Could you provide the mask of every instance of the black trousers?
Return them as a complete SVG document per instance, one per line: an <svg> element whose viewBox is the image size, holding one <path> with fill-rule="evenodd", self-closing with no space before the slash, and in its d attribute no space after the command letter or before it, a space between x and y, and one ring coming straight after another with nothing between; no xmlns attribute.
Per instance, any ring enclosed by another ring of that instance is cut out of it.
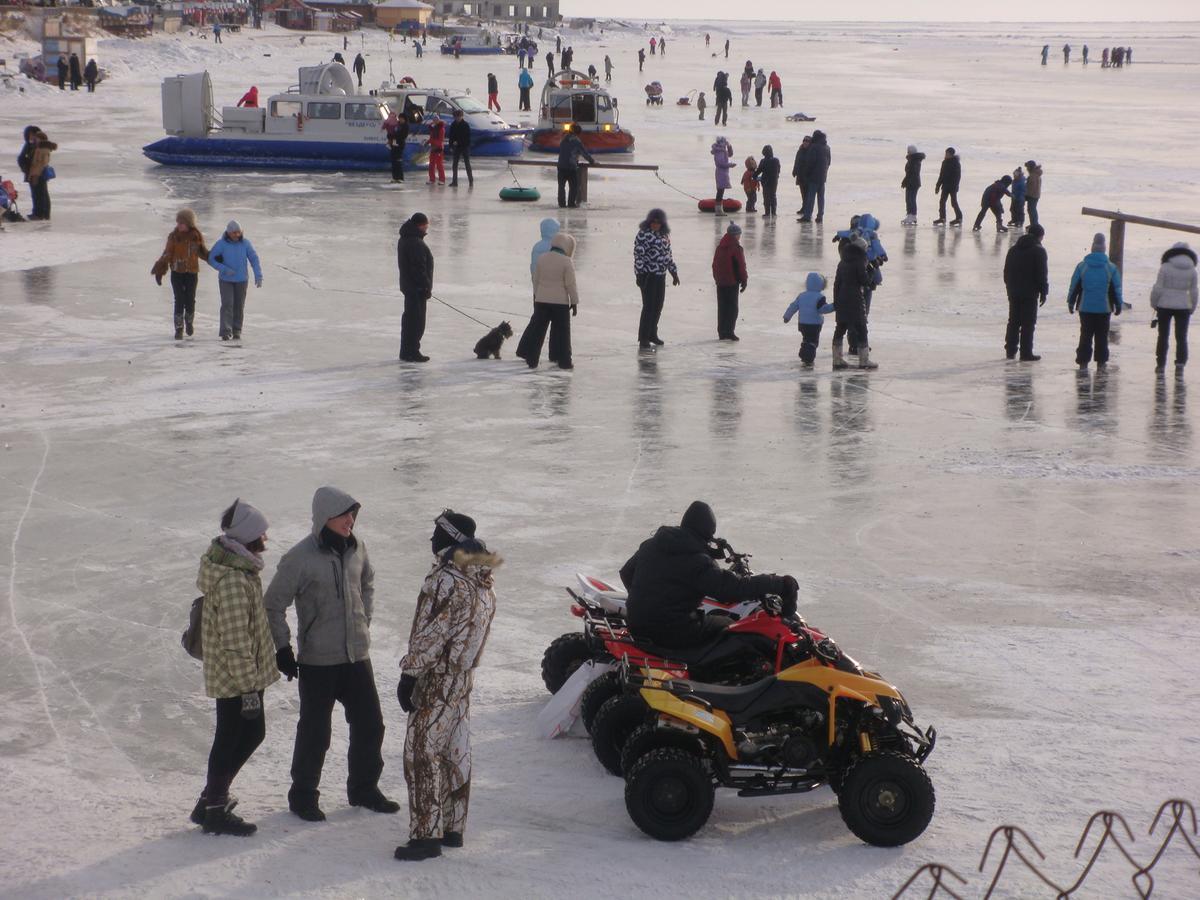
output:
<svg viewBox="0 0 1200 900"><path fill-rule="evenodd" d="M996 218L997 228L1003 227L1003 210L1001 202L997 201L994 206L990 207L983 205L978 214L973 227L977 229L981 228L983 221L990 210Z"/></svg>
<svg viewBox="0 0 1200 900"><path fill-rule="evenodd" d="M420 353L420 345L426 328L426 313L427 299L417 293L405 293L404 298L404 310L402 315L401 326L400 358L414 356Z"/></svg>
<svg viewBox="0 0 1200 900"><path fill-rule="evenodd" d="M1011 356L1019 352L1021 358L1027 358L1032 355L1034 334L1038 312L1038 297L1018 298L1009 296L1009 313L1004 344L1006 355Z"/></svg>
<svg viewBox="0 0 1200 900"><path fill-rule="evenodd" d="M174 297L174 324L176 329L182 329L186 324L190 325L194 322L195 298L198 281L198 273L173 272L169 274Z"/></svg>
<svg viewBox="0 0 1200 900"><path fill-rule="evenodd" d="M1025 217L1025 200L1010 200L1010 220L1013 225L1020 227L1024 227Z"/></svg>
<svg viewBox="0 0 1200 900"><path fill-rule="evenodd" d="M723 103L718 103L716 106L716 110L714 120L715 125L728 124L728 105Z"/></svg>
<svg viewBox="0 0 1200 900"><path fill-rule="evenodd" d="M739 312L739 285L723 286L717 285L717 327L719 339L726 339L734 336Z"/></svg>
<svg viewBox="0 0 1200 900"><path fill-rule="evenodd" d="M962 211L957 200L957 191L943 190L941 193L939 203L939 218L945 221L947 202L949 201L955 213L955 219L961 221L963 217Z"/></svg>
<svg viewBox="0 0 1200 900"><path fill-rule="evenodd" d="M517 353L529 363L536 366L539 361L542 348L548 329L550 334L549 349L549 359L563 367L572 366L572 353L570 329L570 306L566 304L535 302L533 314L519 342Z"/></svg>
<svg viewBox="0 0 1200 900"><path fill-rule="evenodd" d="M856 353L858 348L865 346L869 348L867 324L865 311L860 315L851 315L838 319L836 323L833 338L834 345L840 345L844 335L848 337L849 350Z"/></svg>
<svg viewBox="0 0 1200 900"><path fill-rule="evenodd" d="M573 208L578 206L579 169L558 168L558 204L559 208L569 207Z"/></svg>
<svg viewBox="0 0 1200 900"><path fill-rule="evenodd" d="M205 797L210 805L222 804L227 800L230 787L234 779L265 737L265 714L255 719L244 719L241 715L242 702L240 697L216 699L216 727L208 761ZM260 702L263 695L259 692Z"/></svg>
<svg viewBox="0 0 1200 900"><path fill-rule="evenodd" d="M351 798L375 791L384 765L381 753L384 731L381 709L370 660L326 666L300 664L299 669L300 710L291 769L292 785L288 798L290 805L303 805L318 801L322 767L331 737L331 719L335 701L342 704L349 731L347 794Z"/></svg>
<svg viewBox="0 0 1200 900"><path fill-rule="evenodd" d="M761 181L763 197L763 208L764 214L768 214L773 216L777 214L777 196L778 182Z"/></svg>
<svg viewBox="0 0 1200 900"><path fill-rule="evenodd" d="M530 88L521 87L520 89L519 110L524 111L530 111L531 107Z"/></svg>
<svg viewBox="0 0 1200 900"><path fill-rule="evenodd" d="M1176 347L1175 364L1180 367L1188 362L1188 346L1187 337L1191 311L1186 309L1167 309L1159 308L1157 312L1158 332L1156 355L1158 365L1165 365L1169 346L1171 326L1174 322Z"/></svg>
<svg viewBox="0 0 1200 900"><path fill-rule="evenodd" d="M391 176L394 181L404 181L403 164L403 159L404 145L401 143L395 143L389 149L389 156L391 168Z"/></svg>
<svg viewBox="0 0 1200 900"><path fill-rule="evenodd" d="M913 216L917 215L917 195L920 188L914 187L905 188L905 196L906 214Z"/></svg>
<svg viewBox="0 0 1200 900"><path fill-rule="evenodd" d="M473 174L471 165L470 152L469 147L460 148L455 146L452 150L452 182L457 182L460 159L465 167L466 174L469 182L473 184Z"/></svg>
<svg viewBox="0 0 1200 900"><path fill-rule="evenodd" d="M1040 198L1033 198L1027 196L1025 201L1030 225L1038 225L1039 221L1037 209Z"/></svg>
<svg viewBox="0 0 1200 900"><path fill-rule="evenodd" d="M761 107L763 98L763 88L755 87L755 95L756 105Z"/></svg>
<svg viewBox="0 0 1200 900"><path fill-rule="evenodd" d="M642 309L639 323L638 340L640 344L646 344L658 338L658 325L662 312L665 299L666 273L661 274L643 274L641 287Z"/></svg>
<svg viewBox="0 0 1200 900"><path fill-rule="evenodd" d="M1109 359L1108 341L1111 319L1111 313L1090 313L1080 312L1080 338L1076 356L1076 363L1080 366L1087 365L1094 357L1097 364L1106 364Z"/></svg>
<svg viewBox="0 0 1200 900"><path fill-rule="evenodd" d="M803 361L810 364L814 362L819 344L820 336L822 329L822 324L816 324L812 325L800 324L799 329L802 336L802 342L799 355Z"/></svg>
<svg viewBox="0 0 1200 900"><path fill-rule="evenodd" d="M30 188L32 203L32 216L39 218L49 220L51 216L51 204L47 179L43 176L38 178L37 184L30 184Z"/></svg>

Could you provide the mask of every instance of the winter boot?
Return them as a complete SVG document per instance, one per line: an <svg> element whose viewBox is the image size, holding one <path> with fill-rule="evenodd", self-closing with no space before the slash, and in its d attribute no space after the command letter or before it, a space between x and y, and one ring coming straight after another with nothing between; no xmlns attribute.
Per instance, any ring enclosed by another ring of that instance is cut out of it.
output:
<svg viewBox="0 0 1200 900"><path fill-rule="evenodd" d="M348 798L350 806L361 807L378 813L393 814L399 812L401 807L399 803L386 797L380 790L376 789L374 791L362 793Z"/></svg>
<svg viewBox="0 0 1200 900"><path fill-rule="evenodd" d="M723 205L723 201L717 203L714 207L714 216L725 216L726 214Z"/></svg>
<svg viewBox="0 0 1200 900"><path fill-rule="evenodd" d="M206 811L207 805L206 792L202 792L189 818L192 823L198 825L203 825L205 821ZM230 794L224 808L228 811L232 811L237 806L238 802L237 798Z"/></svg>
<svg viewBox="0 0 1200 900"><path fill-rule="evenodd" d="M453 848L463 848L464 841L462 832L446 831L441 840L442 847Z"/></svg>
<svg viewBox="0 0 1200 900"><path fill-rule="evenodd" d="M412 839L405 845L398 846L394 853L394 858L401 861L422 861L428 859L440 857L442 853L442 840L437 838L429 839Z"/></svg>
<svg viewBox="0 0 1200 900"><path fill-rule="evenodd" d="M185 330L186 334L189 338L193 336L194 333L193 320L190 318L185 320Z"/></svg>
<svg viewBox="0 0 1200 900"><path fill-rule="evenodd" d="M315 799L310 801L289 802L289 808L291 812L303 820L310 822L320 822L326 820L326 816L319 806Z"/></svg>
<svg viewBox="0 0 1200 900"><path fill-rule="evenodd" d="M230 811L229 804L206 807L203 829L204 834L224 834L245 837L254 834L257 829L256 825L246 822Z"/></svg>
<svg viewBox="0 0 1200 900"><path fill-rule="evenodd" d="M832 348L833 360L832 366L833 370L840 370L850 368L843 357L843 349L841 343L835 343Z"/></svg>
<svg viewBox="0 0 1200 900"><path fill-rule="evenodd" d="M174 333L174 340L179 341L183 340L184 330L182 326L177 326Z"/></svg>
<svg viewBox="0 0 1200 900"><path fill-rule="evenodd" d="M860 347L858 369L874 370L878 368L878 364L870 361L870 349L866 346Z"/></svg>

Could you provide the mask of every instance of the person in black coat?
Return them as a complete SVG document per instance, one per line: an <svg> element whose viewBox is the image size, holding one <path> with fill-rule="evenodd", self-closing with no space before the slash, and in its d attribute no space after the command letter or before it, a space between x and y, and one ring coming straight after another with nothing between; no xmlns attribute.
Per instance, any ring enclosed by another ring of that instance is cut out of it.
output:
<svg viewBox="0 0 1200 900"><path fill-rule="evenodd" d="M1009 305L1009 313L1005 341L1006 359L1014 359L1019 351L1021 361L1037 361L1041 357L1033 353L1033 339L1039 306L1045 305L1048 294L1048 257L1043 245L1044 227L1034 224L1007 253L1003 274Z"/></svg>
<svg viewBox="0 0 1200 900"><path fill-rule="evenodd" d="M358 87L362 88L362 79L366 69L366 63L361 53L357 53L353 63L353 70L357 77Z"/></svg>
<svg viewBox="0 0 1200 900"><path fill-rule="evenodd" d="M939 206L939 217L933 224L937 225L945 224L947 200L951 203L955 213L955 218L950 224L954 226L961 225L963 216L957 200L957 195L961 181L961 162L954 147L946 148L944 159L941 164L938 179L935 185L935 193L940 193Z"/></svg>
<svg viewBox="0 0 1200 900"><path fill-rule="evenodd" d="M72 53L69 60L69 65L71 89L76 92L83 83L82 71L80 61L77 54Z"/></svg>
<svg viewBox="0 0 1200 900"><path fill-rule="evenodd" d="M84 75L88 92L94 92L98 77L98 67L94 59L90 59L87 64L84 70Z"/></svg>
<svg viewBox="0 0 1200 900"><path fill-rule="evenodd" d="M584 156L590 164L596 162L584 146L579 136L582 130L576 122L561 139L557 164L558 188L558 208L577 208L579 204L578 194L579 186L579 157Z"/></svg>
<svg viewBox="0 0 1200 900"><path fill-rule="evenodd" d="M449 186L458 186L458 168L460 160L464 163L469 186L473 188L473 176L470 157L471 139L471 129L461 110L455 109L452 122L447 135L452 155L452 179Z"/></svg>
<svg viewBox="0 0 1200 900"><path fill-rule="evenodd" d="M836 324L833 339L833 369L842 369L850 367L843 359L842 340L849 333L851 341L858 348L859 368L868 369L878 368L870 359L867 326L866 298L873 282L868 266L867 245L866 240L857 234L841 242L839 249L840 261L836 270L834 285L834 303Z"/></svg>
<svg viewBox="0 0 1200 900"><path fill-rule="evenodd" d="M69 75L69 67L65 56L60 55L57 64L57 69L58 85L61 90L65 90L65 86Z"/></svg>
<svg viewBox="0 0 1200 900"><path fill-rule="evenodd" d="M811 135L805 135L802 140L795 157L792 173L794 179L802 194L802 209L797 210L797 215L803 215L803 206L807 204L807 194L808 184L807 180L808 158L811 146Z"/></svg>
<svg viewBox="0 0 1200 900"><path fill-rule="evenodd" d="M825 133L820 130L814 130L807 157L806 174L808 189L799 221L804 222L811 221L814 205L817 213L815 219L818 223L822 222L825 203L825 186L831 162L831 153Z"/></svg>
<svg viewBox="0 0 1200 900"><path fill-rule="evenodd" d="M700 607L705 596L729 604L773 594L783 597L785 617L795 614L798 585L793 577L770 574L740 576L720 567L710 549L716 533L716 515L707 503L695 501L688 507L679 526L663 526L644 542L620 570L620 576L628 591L627 620L631 632L636 636L669 648L684 648L700 644L722 632L732 621L726 616L702 614Z"/></svg>
<svg viewBox="0 0 1200 900"><path fill-rule="evenodd" d="M763 188L764 218L777 216L777 191L781 168L780 160L774 156L772 145L765 145L762 149L763 157L756 169L755 179Z"/></svg>
<svg viewBox="0 0 1200 900"><path fill-rule="evenodd" d="M1012 182L1012 176L1006 175L992 183L984 192L981 197L981 207L973 227L973 231L981 231L982 223L988 212L992 212L996 219L997 232L1007 232L1008 230L1003 223L1003 198L1011 195L1008 189Z"/></svg>
<svg viewBox="0 0 1200 900"><path fill-rule="evenodd" d="M917 195L921 186L921 167L926 155L918 151L917 146L909 144L907 150L905 169L901 187L905 192L906 216L904 225L917 225Z"/></svg>
<svg viewBox="0 0 1200 900"><path fill-rule="evenodd" d="M400 228L397 249L400 289L404 297L404 310L401 323L401 336L399 360L409 362L427 362L430 358L421 354L419 346L425 330L426 305L432 294L434 263L433 255L425 243L429 220L424 214L419 212L412 215Z"/></svg>

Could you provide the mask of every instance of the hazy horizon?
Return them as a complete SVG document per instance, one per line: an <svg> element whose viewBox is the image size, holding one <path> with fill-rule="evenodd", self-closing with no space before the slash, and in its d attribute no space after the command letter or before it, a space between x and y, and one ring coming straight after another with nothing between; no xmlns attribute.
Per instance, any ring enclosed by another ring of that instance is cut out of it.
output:
<svg viewBox="0 0 1200 900"><path fill-rule="evenodd" d="M904 13L890 8L886 16L872 16L873 7L863 7L860 15L848 15L854 8L839 8L839 16L831 16L829 3L807 0L760 0L752 6L753 15L730 17L731 4L717 0L660 0L652 5L638 0L562 0L561 11L564 16L607 18L624 18L649 21L668 20L727 22L764 21L861 22L899 22L1028 23L1032 25L1063 23L1116 22L1130 23L1149 22L1199 22L1196 0L1144 0L1138 5L1139 17L1129 18L1129 5L1108 0L1054 0L1054 17L1045 17L1046 0L1008 0L1002 4L966 4L952 0L909 0L903 5ZM1000 8L1005 15L996 16ZM654 15L646 14L653 7Z"/></svg>

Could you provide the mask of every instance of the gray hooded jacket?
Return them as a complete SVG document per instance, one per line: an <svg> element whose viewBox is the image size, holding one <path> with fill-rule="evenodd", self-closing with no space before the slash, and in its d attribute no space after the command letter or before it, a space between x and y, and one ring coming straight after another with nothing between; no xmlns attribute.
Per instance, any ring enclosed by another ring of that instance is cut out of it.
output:
<svg viewBox="0 0 1200 900"><path fill-rule="evenodd" d="M344 554L340 555L322 541L321 534L327 520L340 515L358 504L351 496L333 487L321 487L314 493L312 534L295 545L281 559L263 600L276 649L289 646L291 637L285 611L296 602L298 662L309 665L332 665L362 661L369 659L369 627L373 611L374 575L365 544L353 535Z"/></svg>

